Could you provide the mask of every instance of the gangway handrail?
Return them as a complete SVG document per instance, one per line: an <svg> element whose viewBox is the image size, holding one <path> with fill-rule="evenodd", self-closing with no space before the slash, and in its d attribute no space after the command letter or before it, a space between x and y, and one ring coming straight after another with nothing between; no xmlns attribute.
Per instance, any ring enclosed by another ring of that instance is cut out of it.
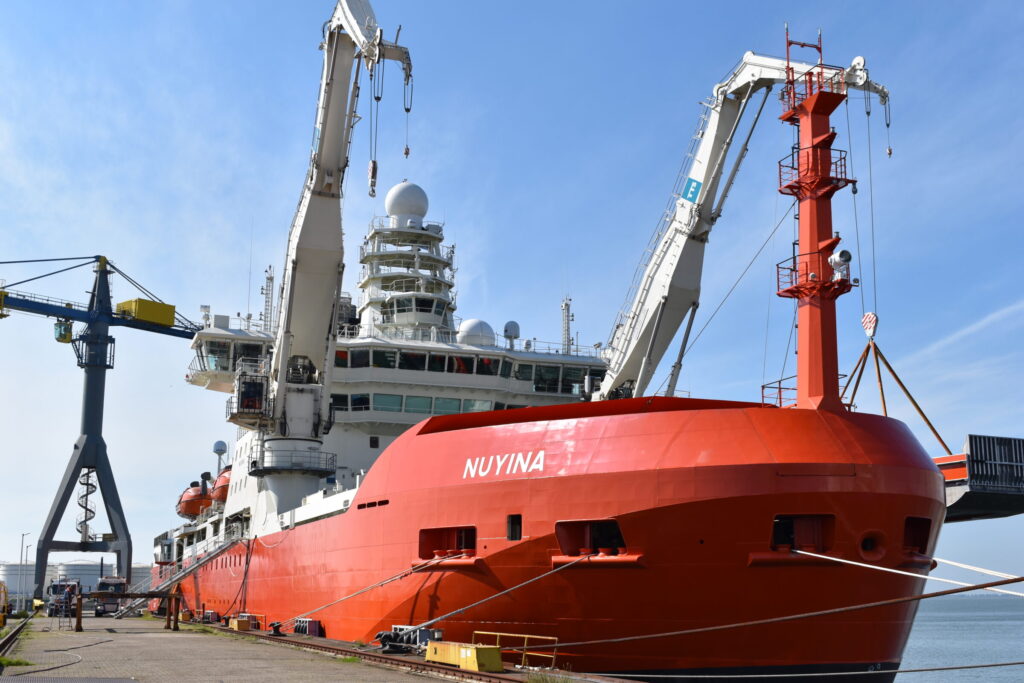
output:
<svg viewBox="0 0 1024 683"><path fill-rule="evenodd" d="M164 591L209 562L222 554L227 550L240 542L240 539L234 538L227 541L187 567L183 568L156 586L151 586L150 592L157 592ZM138 598L114 613L113 618L119 619L145 603L148 598Z"/></svg>

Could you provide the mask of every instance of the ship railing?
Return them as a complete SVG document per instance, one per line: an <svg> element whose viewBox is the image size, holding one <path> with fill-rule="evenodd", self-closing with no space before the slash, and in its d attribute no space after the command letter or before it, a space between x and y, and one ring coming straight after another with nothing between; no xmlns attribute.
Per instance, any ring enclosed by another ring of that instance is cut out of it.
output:
<svg viewBox="0 0 1024 683"><path fill-rule="evenodd" d="M266 397L243 399L240 403L238 397L233 395L226 400L226 419L233 421L241 420L246 421L258 421L270 418L273 414L274 397Z"/></svg>
<svg viewBox="0 0 1024 683"><path fill-rule="evenodd" d="M529 661L530 657L544 659L548 668L555 668L558 638L550 636L483 631L473 631L471 643L476 644L494 645L500 648L502 656L509 655L519 658L519 667L536 666ZM532 640L535 644L538 640L544 644L545 650L541 652L532 652L528 650Z"/></svg>
<svg viewBox="0 0 1024 683"><path fill-rule="evenodd" d="M445 256L441 249L437 247L431 247L416 245L398 245L381 242L382 243L375 243L365 244L360 247L360 259L364 258L368 255L386 255L409 256L415 257L417 255L431 257L435 259L444 260Z"/></svg>
<svg viewBox="0 0 1024 683"><path fill-rule="evenodd" d="M372 228L380 230L390 230L410 232L433 232L440 235L445 223L434 220L422 219L422 227L406 226L400 226L396 227L391 224L391 218L387 216L378 216L373 218L370 222Z"/></svg>
<svg viewBox="0 0 1024 683"><path fill-rule="evenodd" d="M283 472L292 472L314 474L322 476L334 474L336 470L337 454L320 451L298 450L272 451L264 451L256 458L250 461L249 473L254 476L261 476Z"/></svg>
<svg viewBox="0 0 1024 683"><path fill-rule="evenodd" d="M243 375L268 375L270 371L270 365L268 356L261 357L245 357L237 359L235 366L235 371L236 377Z"/></svg>
<svg viewBox="0 0 1024 683"><path fill-rule="evenodd" d="M790 407L796 405L797 399L797 375L793 375L762 385L761 389L762 395L761 403L764 405L773 405L777 407ZM839 373L838 377L840 385L847 376L845 373Z"/></svg>
<svg viewBox="0 0 1024 683"><path fill-rule="evenodd" d="M225 541L198 560L193 562L187 566L177 564L169 566L174 568L172 573L164 579L165 575L162 567L161 574L161 581L158 585L151 588L151 592L157 592L166 590L222 554L235 545L239 541L232 539ZM120 618L140 607L147 602L148 598L137 598L123 607L114 614L114 618Z"/></svg>
<svg viewBox="0 0 1024 683"><path fill-rule="evenodd" d="M782 193L796 195L800 192L800 186L804 178L824 179L838 190L852 183L847 174L847 151L837 149L828 149L828 159L823 158L826 150L815 147L808 147L794 150L778 162L779 189Z"/></svg>
<svg viewBox="0 0 1024 683"><path fill-rule="evenodd" d="M362 338L387 340L388 341L415 341L457 344L457 331L428 328L397 328L373 324L339 325L339 340ZM601 355L599 349L592 346L580 345L571 345L567 354L562 342L550 342L533 339L515 339L501 346L494 346L494 352L507 351L561 355L585 356L598 359Z"/></svg>
<svg viewBox="0 0 1024 683"><path fill-rule="evenodd" d="M846 70L840 67L823 64L817 64L806 71L798 74L789 67L789 74L791 82L784 86L780 94L780 100L786 112L793 110L812 95L822 92L844 94L848 91L845 78Z"/></svg>

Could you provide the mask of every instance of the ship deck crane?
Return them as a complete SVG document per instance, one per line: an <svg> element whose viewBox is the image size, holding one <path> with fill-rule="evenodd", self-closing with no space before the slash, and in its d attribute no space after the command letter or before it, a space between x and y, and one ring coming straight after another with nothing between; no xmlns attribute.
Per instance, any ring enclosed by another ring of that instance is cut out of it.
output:
<svg viewBox="0 0 1024 683"><path fill-rule="evenodd" d="M329 393L334 353L336 322L343 270L342 193L359 93L359 70L364 67L372 80L376 76L374 99L378 99L384 60L400 62L407 88L411 85L412 67L408 49L384 40L370 5L364 0L340 0L326 25L322 47L324 57L310 165L290 230L278 308L278 326L273 355L266 374L240 374L235 386L236 404L250 411L255 404L263 415L257 423L260 434L258 452L252 453L250 473L265 477L272 504L280 512L295 507L320 477L335 473L335 456L321 452L322 438L331 428ZM370 190L373 195L376 176L376 161L370 161ZM263 395L254 403L254 389Z"/></svg>
<svg viewBox="0 0 1024 683"><path fill-rule="evenodd" d="M72 344L79 365L85 372L82 411L81 434L78 438L37 543L34 596L41 599L50 551L113 552L117 558L118 574L130 582L132 543L109 461L102 431L106 371L114 366L114 338L109 335L110 327L121 326L181 338L191 339L200 327L174 312L173 307L152 299L156 298L101 255L71 259L42 259L37 261L81 261L56 273L95 263L95 278L88 305L0 288L0 318L7 317L6 311L11 310L56 318L55 335L58 341ZM77 525L82 537L78 541L53 540L76 484L86 486L86 498L98 488L91 480L95 473L112 533L98 540L88 533L89 509L85 504ZM109 279L111 271L118 272L150 298L124 302L114 307L111 301ZM72 322L84 323L85 328L76 335L71 331ZM37 279L31 278L11 286Z"/></svg>
<svg viewBox="0 0 1024 683"><path fill-rule="evenodd" d="M726 198L747 151L749 141L773 86L787 81L787 65L798 75L811 72L817 65L794 62L747 52L726 79L715 87L700 120L688 158L689 166L684 166L674 204L664 217L653 239L647 262L642 266L614 326L604 352L609 369L599 388L591 394L594 400L643 395L654 372L683 321L689 316L680 356L685 349L699 302L704 252L711 230L721 215ZM885 105L888 99L887 89L870 80L862 58L858 57L844 73L847 87L875 93ZM742 118L751 105L757 110L725 176L727 156L736 142Z"/></svg>

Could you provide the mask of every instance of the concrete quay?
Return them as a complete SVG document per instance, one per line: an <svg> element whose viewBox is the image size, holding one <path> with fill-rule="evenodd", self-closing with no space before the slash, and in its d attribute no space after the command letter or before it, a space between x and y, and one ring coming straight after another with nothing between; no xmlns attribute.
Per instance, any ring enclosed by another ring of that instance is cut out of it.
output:
<svg viewBox="0 0 1024 683"><path fill-rule="evenodd" d="M128 618L122 619L84 617L82 632L59 628L57 618L36 617L7 657L32 662L31 666L6 667L0 680L32 679L69 680L130 680L148 682L211 681L344 681L384 683L431 680L428 676L323 655L237 636L225 635L183 623L179 632L165 630L163 619Z"/></svg>

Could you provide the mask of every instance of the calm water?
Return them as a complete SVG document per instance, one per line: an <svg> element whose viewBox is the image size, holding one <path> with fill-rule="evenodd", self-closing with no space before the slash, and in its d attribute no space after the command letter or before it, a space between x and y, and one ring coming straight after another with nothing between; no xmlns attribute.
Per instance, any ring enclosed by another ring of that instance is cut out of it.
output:
<svg viewBox="0 0 1024 683"><path fill-rule="evenodd" d="M991 594L955 596L922 601L905 653L901 669L1011 661L1024 661L1024 598ZM904 674L897 677L897 683L932 683L940 681L1007 681L1024 682L1024 666L972 670L930 673Z"/></svg>

